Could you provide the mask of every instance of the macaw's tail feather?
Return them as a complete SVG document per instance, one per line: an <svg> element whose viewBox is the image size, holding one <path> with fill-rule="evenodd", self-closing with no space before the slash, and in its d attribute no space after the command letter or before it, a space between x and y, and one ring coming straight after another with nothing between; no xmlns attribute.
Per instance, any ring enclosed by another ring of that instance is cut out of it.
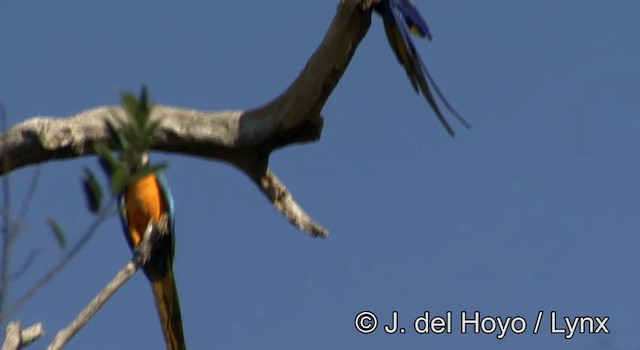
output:
<svg viewBox="0 0 640 350"><path fill-rule="evenodd" d="M453 137L455 136L455 132L446 119L442 113L429 87L427 80L421 75L416 75L416 80L417 80L423 95L441 123L446 130L449 135ZM439 94L439 90L435 90L438 92L438 96L443 97ZM457 118L457 112L454 111L456 116ZM445 104L449 107L448 103Z"/></svg>
<svg viewBox="0 0 640 350"><path fill-rule="evenodd" d="M427 24L413 4L408 0L382 0L374 9L382 16L386 35L390 45L399 62L404 68L412 86L415 91L422 94L436 115L441 124L451 136L455 135L453 129L445 118L436 100L439 99L449 112L465 127L469 129L471 125L454 108L445 97L428 71L423 61L415 47L410 36L410 32L423 37L431 38Z"/></svg>
<svg viewBox="0 0 640 350"><path fill-rule="evenodd" d="M172 269L167 269L165 275L154 277L149 276L151 281L153 292L166 345L167 350L185 350L186 348L183 334L182 321L178 295Z"/></svg>
<svg viewBox="0 0 640 350"><path fill-rule="evenodd" d="M465 128L470 129L472 128L471 124L463 118L461 114L452 106L441 91L433 78L426 68L427 67L423 67L426 76L429 81L442 102L450 112Z"/></svg>

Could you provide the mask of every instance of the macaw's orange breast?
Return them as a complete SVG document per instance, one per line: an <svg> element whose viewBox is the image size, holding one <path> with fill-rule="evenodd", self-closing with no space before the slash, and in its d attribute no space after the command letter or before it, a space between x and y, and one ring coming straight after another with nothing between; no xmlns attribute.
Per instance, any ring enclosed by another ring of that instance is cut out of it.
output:
<svg viewBox="0 0 640 350"><path fill-rule="evenodd" d="M154 224L160 221L163 215L167 214L168 206L160 184L155 174L151 174L135 183L128 185L125 191L124 199L125 203L126 218L133 244L137 246L141 240L149 221L152 220Z"/></svg>

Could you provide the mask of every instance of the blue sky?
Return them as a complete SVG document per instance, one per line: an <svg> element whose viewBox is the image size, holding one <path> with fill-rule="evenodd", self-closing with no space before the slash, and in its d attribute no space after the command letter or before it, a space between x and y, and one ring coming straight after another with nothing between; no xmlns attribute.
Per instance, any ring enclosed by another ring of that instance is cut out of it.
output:
<svg viewBox="0 0 640 350"><path fill-rule="evenodd" d="M303 348L582 349L638 349L640 320L639 239L640 117L637 82L640 77L640 1L466 1L416 0L434 35L434 42L419 42L417 46L444 93L475 127L470 132L459 127L456 139L449 139L422 97L415 95L387 43L380 19L376 17L343 78L323 110L325 124L321 142L282 149L272 156L270 165L306 210L332 232L329 240L311 239L289 225L244 175L224 163L156 152L152 159L171 162L167 173L177 205L177 238L175 272L179 286L187 343L191 349ZM0 94L14 123L39 115L69 116L95 106L117 104L119 90L137 91L144 82L156 103L207 110L242 109L258 106L278 95L300 71L328 28L336 7L333 1L176 2L77 1L25 1L0 3ZM112 218L65 271L14 317L26 324L43 321L48 343L131 257L117 219ZM75 241L90 222L80 187L83 166L97 168L94 156L83 159L45 164L24 233L16 248L16 264L34 248L45 248L33 268L10 286L13 299L61 256L46 226L46 216L57 217ZM148 281L138 273L71 342L68 349L164 348ZM386 325L394 309L407 329L425 310L438 315L453 311L453 334L384 334L380 328L370 336L357 333L353 319L362 310L374 311ZM521 316L528 322L525 334L496 339L496 335L459 334L461 311L489 316ZM577 334L571 341L550 332L550 311L566 316L608 316L609 335ZM35 167L15 171L11 177L16 208ZM539 334L531 334L539 310L545 311Z"/></svg>

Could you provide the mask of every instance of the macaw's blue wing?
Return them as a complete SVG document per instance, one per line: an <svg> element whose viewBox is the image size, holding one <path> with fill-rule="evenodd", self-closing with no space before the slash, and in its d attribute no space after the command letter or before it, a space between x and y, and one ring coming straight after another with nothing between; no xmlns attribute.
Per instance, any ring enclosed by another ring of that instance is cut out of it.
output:
<svg viewBox="0 0 640 350"><path fill-rule="evenodd" d="M429 73L414 45L409 34L410 30L417 35L430 39L431 35L426 23L413 4L406 0L382 0L374 9L383 17L385 30L388 40L398 60L403 66L415 91L422 93L444 127L450 135L454 136L453 130L442 113L434 97L432 90L454 117L466 128L470 128L470 124L457 112L444 96Z"/></svg>
<svg viewBox="0 0 640 350"><path fill-rule="evenodd" d="M163 195L166 200L168 205L169 223L169 229L172 235L175 227L175 211L173 197L167 180L163 173L159 172L156 175L163 193Z"/></svg>

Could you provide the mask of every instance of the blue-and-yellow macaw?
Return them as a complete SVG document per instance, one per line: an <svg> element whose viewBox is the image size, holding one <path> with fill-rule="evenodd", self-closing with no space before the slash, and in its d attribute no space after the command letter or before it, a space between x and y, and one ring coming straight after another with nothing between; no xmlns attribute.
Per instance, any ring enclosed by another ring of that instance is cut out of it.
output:
<svg viewBox="0 0 640 350"><path fill-rule="evenodd" d="M398 60L404 67L414 89L418 93L422 93L442 124L450 135L454 137L454 131L444 117L433 95L432 89L452 115L468 129L471 125L454 109L441 92L425 66L410 37L409 31L419 37L431 40L432 37L426 22L422 17L415 6L408 0L381 0L373 9L382 16L387 38Z"/></svg>
<svg viewBox="0 0 640 350"><path fill-rule="evenodd" d="M121 197L120 204L120 216L127 241L133 252L138 247L150 221L155 225L166 218L168 226L168 234L161 235L158 241L152 246L150 255L143 267L144 272L151 283L154 296L166 345L168 350L186 349L183 334L181 315L178 295L172 269L174 250L174 206L172 197L165 178L161 173L153 173L135 182L127 185ZM143 157L143 163L149 162L146 153Z"/></svg>

